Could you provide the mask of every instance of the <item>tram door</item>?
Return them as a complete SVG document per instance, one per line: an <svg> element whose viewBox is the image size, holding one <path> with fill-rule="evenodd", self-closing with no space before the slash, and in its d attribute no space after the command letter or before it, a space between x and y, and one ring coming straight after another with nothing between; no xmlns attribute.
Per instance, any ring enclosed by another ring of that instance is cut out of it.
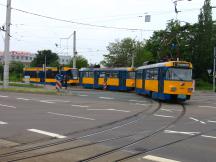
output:
<svg viewBox="0 0 216 162"><path fill-rule="evenodd" d="M158 78L158 82L159 82L158 84L159 88L158 86L158 91L159 93L163 93L164 89L164 85L165 71L163 68L159 68L158 71L158 75L159 73Z"/></svg>
<svg viewBox="0 0 216 162"><path fill-rule="evenodd" d="M94 73L94 88L99 88L99 82L98 79L99 81L100 72L96 71Z"/></svg>
<svg viewBox="0 0 216 162"><path fill-rule="evenodd" d="M119 88L122 89L120 88L125 88L126 87L126 83L127 73L126 71L119 71L118 74L119 72L118 76L119 74Z"/></svg>
<svg viewBox="0 0 216 162"><path fill-rule="evenodd" d="M141 73L142 77L141 75L142 79L142 89L146 90L145 89L145 85L146 75L146 71L144 70L143 69Z"/></svg>

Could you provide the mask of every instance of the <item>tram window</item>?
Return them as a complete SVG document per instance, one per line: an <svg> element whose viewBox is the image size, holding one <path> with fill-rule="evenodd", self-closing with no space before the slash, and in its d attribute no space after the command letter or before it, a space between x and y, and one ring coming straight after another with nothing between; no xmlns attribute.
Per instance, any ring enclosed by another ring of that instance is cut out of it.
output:
<svg viewBox="0 0 216 162"><path fill-rule="evenodd" d="M157 68L153 70L153 78L154 80L158 80L158 69Z"/></svg>
<svg viewBox="0 0 216 162"><path fill-rule="evenodd" d="M93 78L94 76L94 72L84 72L83 77L89 78Z"/></svg>
<svg viewBox="0 0 216 162"><path fill-rule="evenodd" d="M128 72L128 78L131 79L135 79L135 72Z"/></svg>
<svg viewBox="0 0 216 162"><path fill-rule="evenodd" d="M142 71L140 70L138 71L137 71L136 75L136 79L142 79Z"/></svg>
<svg viewBox="0 0 216 162"><path fill-rule="evenodd" d="M88 77L88 72L83 72L83 77Z"/></svg>
<svg viewBox="0 0 216 162"><path fill-rule="evenodd" d="M190 69L183 69L173 68L169 68L166 73L166 79L169 80L174 80L187 81L191 81L192 79L192 70Z"/></svg>
<svg viewBox="0 0 216 162"><path fill-rule="evenodd" d="M79 78L78 77L78 71L76 70L71 70L70 74L69 72L70 76L69 74L70 78L75 79Z"/></svg>
<svg viewBox="0 0 216 162"><path fill-rule="evenodd" d="M48 70L46 73L46 78L55 78L56 74L57 76L57 71Z"/></svg>
<svg viewBox="0 0 216 162"><path fill-rule="evenodd" d="M89 77L92 78L94 77L94 72L89 72Z"/></svg>
<svg viewBox="0 0 216 162"><path fill-rule="evenodd" d="M147 70L146 71L146 79L149 80L157 80L158 78L158 69L149 69Z"/></svg>
<svg viewBox="0 0 216 162"><path fill-rule="evenodd" d="M108 79L109 78L111 74L109 73L111 72L106 72L105 75Z"/></svg>
<svg viewBox="0 0 216 162"><path fill-rule="evenodd" d="M30 76L30 78L37 78L37 72L35 71L25 71L24 74L26 76Z"/></svg>
<svg viewBox="0 0 216 162"><path fill-rule="evenodd" d="M71 72L73 79L77 79L78 77L78 71L74 70L71 71Z"/></svg>
<svg viewBox="0 0 216 162"><path fill-rule="evenodd" d="M83 76L87 78L89 77L89 72L84 72L84 75Z"/></svg>
<svg viewBox="0 0 216 162"><path fill-rule="evenodd" d="M111 72L109 77L112 78L118 78L118 72Z"/></svg>
<svg viewBox="0 0 216 162"><path fill-rule="evenodd" d="M101 72L99 76L101 78L105 78L105 72Z"/></svg>

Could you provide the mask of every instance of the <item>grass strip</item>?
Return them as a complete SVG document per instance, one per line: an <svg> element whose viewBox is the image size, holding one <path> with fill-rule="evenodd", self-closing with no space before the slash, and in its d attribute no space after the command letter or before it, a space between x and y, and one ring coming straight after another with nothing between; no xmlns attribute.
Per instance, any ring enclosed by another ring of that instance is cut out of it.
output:
<svg viewBox="0 0 216 162"><path fill-rule="evenodd" d="M47 89L41 88L36 88L20 87L10 87L8 88L0 88L0 91L11 92L25 93L29 93L44 94L50 94L54 95L56 94L56 90Z"/></svg>

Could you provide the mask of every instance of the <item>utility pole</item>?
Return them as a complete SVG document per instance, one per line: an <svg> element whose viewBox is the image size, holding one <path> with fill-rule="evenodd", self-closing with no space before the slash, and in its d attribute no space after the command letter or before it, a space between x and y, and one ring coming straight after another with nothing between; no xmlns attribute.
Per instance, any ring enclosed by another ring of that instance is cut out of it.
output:
<svg viewBox="0 0 216 162"><path fill-rule="evenodd" d="M10 33L11 17L11 0L7 0L7 4L6 17L6 29L5 36L4 53L4 72L3 87L6 88L8 87L9 77L9 55L10 49L9 51L10 47Z"/></svg>
<svg viewBox="0 0 216 162"><path fill-rule="evenodd" d="M134 68L134 51L132 51L132 61L131 68Z"/></svg>
<svg viewBox="0 0 216 162"><path fill-rule="evenodd" d="M73 36L73 68L76 68L76 57L77 53L76 48L76 31L74 31Z"/></svg>
<svg viewBox="0 0 216 162"><path fill-rule="evenodd" d="M216 71L216 47L214 47L214 57L213 61L214 59L213 68L213 92L215 92L215 83L216 73L215 69Z"/></svg>
<svg viewBox="0 0 216 162"><path fill-rule="evenodd" d="M46 77L47 79L46 75L47 77L46 70L46 65L47 67L46 63L47 65L46 61L47 63L46 59L47 59L45 54L45 58L44 69L44 86L46 86Z"/></svg>

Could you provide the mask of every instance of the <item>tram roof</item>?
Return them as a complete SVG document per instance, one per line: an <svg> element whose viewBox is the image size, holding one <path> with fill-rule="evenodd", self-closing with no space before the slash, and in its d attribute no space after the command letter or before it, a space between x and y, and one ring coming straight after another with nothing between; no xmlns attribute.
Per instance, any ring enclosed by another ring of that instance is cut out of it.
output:
<svg viewBox="0 0 216 162"><path fill-rule="evenodd" d="M45 69L42 67L26 67L28 68L23 68L24 71L42 71ZM55 67L46 67L46 70L51 70L56 71L59 70Z"/></svg>
<svg viewBox="0 0 216 162"><path fill-rule="evenodd" d="M137 70L143 69L147 69L161 67L172 67L187 68L192 68L192 64L190 62L184 61L167 61L169 62L165 62L153 64L142 66L137 68Z"/></svg>
<svg viewBox="0 0 216 162"><path fill-rule="evenodd" d="M136 68L126 67L122 67L118 68L83 68L79 70L81 71L134 71L135 69Z"/></svg>
<svg viewBox="0 0 216 162"><path fill-rule="evenodd" d="M73 70L79 70L77 68L67 67L62 67L61 71L62 70L64 71Z"/></svg>

